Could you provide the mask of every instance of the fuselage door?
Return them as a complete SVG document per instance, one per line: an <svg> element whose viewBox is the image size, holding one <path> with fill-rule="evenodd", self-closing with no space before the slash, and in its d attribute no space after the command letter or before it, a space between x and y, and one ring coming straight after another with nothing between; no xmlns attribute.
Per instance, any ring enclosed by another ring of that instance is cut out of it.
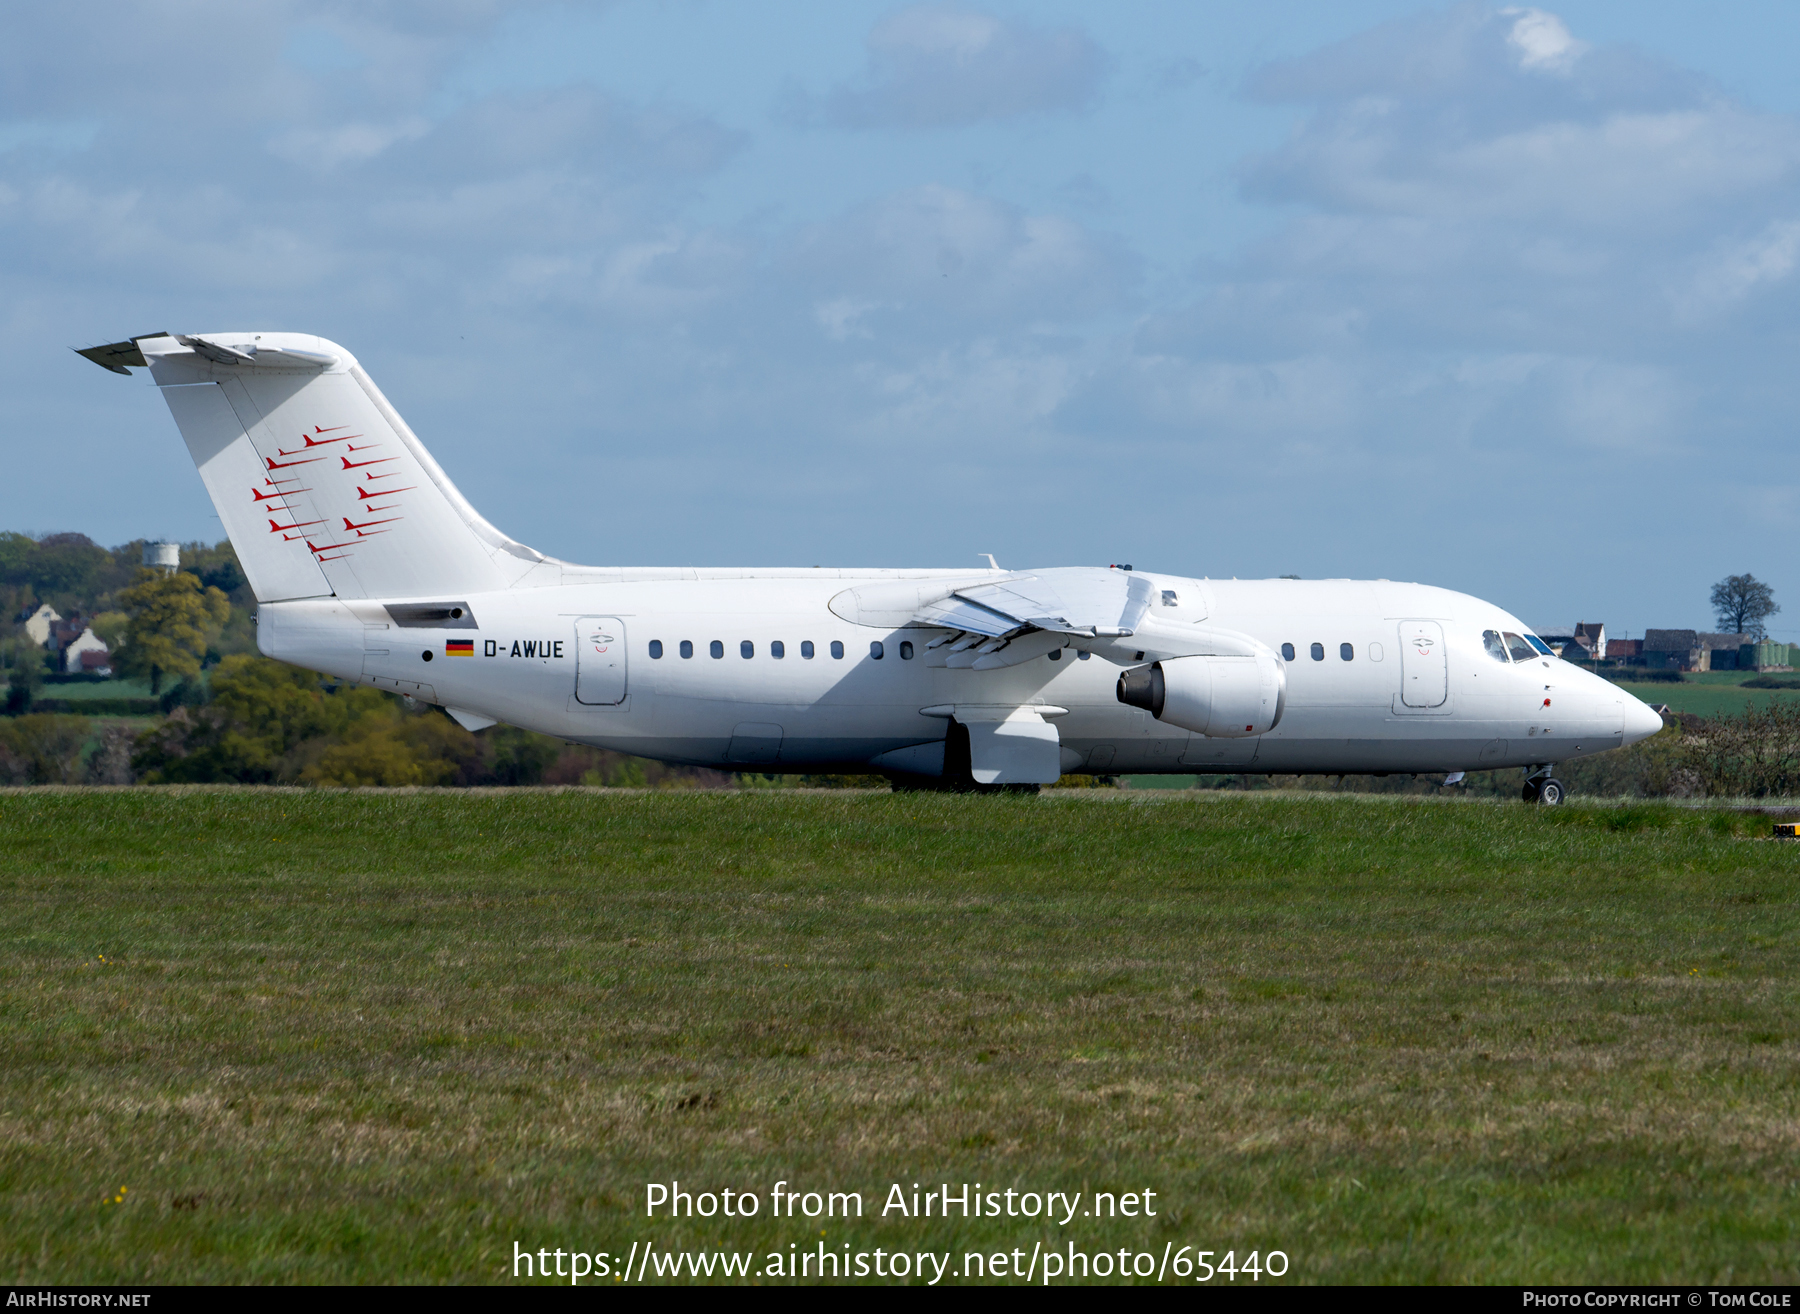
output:
<svg viewBox="0 0 1800 1314"><path fill-rule="evenodd" d="M614 705L624 701L627 684L627 666L624 623L616 617L581 617L576 622L576 644L577 664L575 698L578 702L591 705Z"/></svg>
<svg viewBox="0 0 1800 1314"><path fill-rule="evenodd" d="M1402 703L1409 707L1429 708L1441 706L1447 698L1448 684L1447 659L1441 625L1432 621L1402 621L1399 625L1402 673Z"/></svg>

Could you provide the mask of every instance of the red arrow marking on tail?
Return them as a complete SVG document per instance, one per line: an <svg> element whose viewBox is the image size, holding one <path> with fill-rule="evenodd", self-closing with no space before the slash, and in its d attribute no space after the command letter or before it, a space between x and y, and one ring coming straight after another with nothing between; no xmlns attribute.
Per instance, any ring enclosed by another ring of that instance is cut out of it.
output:
<svg viewBox="0 0 1800 1314"><path fill-rule="evenodd" d="M365 512L372 514L391 509L397 509L397 504L390 504L382 506L376 506L365 502Z"/></svg>
<svg viewBox="0 0 1800 1314"><path fill-rule="evenodd" d="M335 544L329 544L322 547L313 544L310 539L305 539L309 550L316 554L341 549L357 546L353 543Z"/></svg>
<svg viewBox="0 0 1800 1314"><path fill-rule="evenodd" d="M347 425L341 426L321 427L315 425L313 432L318 433L333 432L339 429L348 427ZM352 437L361 435L351 435Z"/></svg>
<svg viewBox="0 0 1800 1314"><path fill-rule="evenodd" d="M284 542L289 542L296 541L304 537L300 535L283 534Z"/></svg>
<svg viewBox="0 0 1800 1314"><path fill-rule="evenodd" d="M377 524L392 523L403 518L397 517L386 520L366 522L359 524L353 523L347 516L344 520L345 530L362 530Z"/></svg>
<svg viewBox="0 0 1800 1314"><path fill-rule="evenodd" d="M305 460L295 461L278 462L271 458L267 458L267 466L271 470L286 468L316 461L324 458L309 458Z"/></svg>
<svg viewBox="0 0 1800 1314"><path fill-rule="evenodd" d="M321 556L316 559L320 562L333 561L346 559L349 553L345 553L337 556Z"/></svg>
<svg viewBox="0 0 1800 1314"><path fill-rule="evenodd" d="M297 482L299 477L289 477L282 480L276 480L265 477L265 486L273 487L277 487L283 484ZM310 490L293 490L296 491L312 491Z"/></svg>
<svg viewBox="0 0 1800 1314"><path fill-rule="evenodd" d="M302 528L326 522L322 519L311 522L300 522L281 527L272 518L270 522L270 532L283 532Z"/></svg>
<svg viewBox="0 0 1800 1314"><path fill-rule="evenodd" d="M280 455L294 455L301 451L338 442L347 442L350 438L361 435L348 435L343 437L316 441L309 436L302 434L304 447L293 452L278 448Z"/></svg>
<svg viewBox="0 0 1800 1314"><path fill-rule="evenodd" d="M352 451L371 450L377 448L383 444L377 443L375 444L366 444L361 447L351 446L348 450ZM358 437L363 435L354 435Z"/></svg>
<svg viewBox="0 0 1800 1314"><path fill-rule="evenodd" d="M369 531L357 530L358 538L364 538L384 534L392 531L382 530L373 530Z"/></svg>
<svg viewBox="0 0 1800 1314"><path fill-rule="evenodd" d="M356 463L349 462L347 456L341 458L343 464L342 468L346 470L359 468L379 463L385 463L399 458L375 458L367 461Z"/></svg>
<svg viewBox="0 0 1800 1314"><path fill-rule="evenodd" d="M300 489L264 494L252 488L253 499L257 502L261 502L273 500L278 500L295 493L314 491L309 489Z"/></svg>
<svg viewBox="0 0 1800 1314"><path fill-rule="evenodd" d="M358 496L366 500L383 496L395 495L407 491L414 491L418 486L409 486L405 488L391 489L382 489L371 492L358 485ZM370 480L381 477L393 477L396 472L389 472L388 474L372 476Z"/></svg>

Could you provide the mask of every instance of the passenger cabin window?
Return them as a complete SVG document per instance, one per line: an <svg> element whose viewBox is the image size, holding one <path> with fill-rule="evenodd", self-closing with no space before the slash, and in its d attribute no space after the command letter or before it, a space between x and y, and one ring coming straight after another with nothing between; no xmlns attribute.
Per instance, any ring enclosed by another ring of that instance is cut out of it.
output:
<svg viewBox="0 0 1800 1314"><path fill-rule="evenodd" d="M679 643L679 655L684 659L691 659L694 653L692 641L684 640Z"/></svg>
<svg viewBox="0 0 1800 1314"><path fill-rule="evenodd" d="M884 644L880 641L871 641L869 648L870 656L873 660L883 660L885 653Z"/></svg>
<svg viewBox="0 0 1800 1314"><path fill-rule="evenodd" d="M914 645L909 641L903 641L900 645L899 654L902 660L911 660L914 655Z"/></svg>
<svg viewBox="0 0 1800 1314"><path fill-rule="evenodd" d="M830 654L835 659L842 659L846 653L842 642L834 640L830 644Z"/></svg>
<svg viewBox="0 0 1800 1314"><path fill-rule="evenodd" d="M812 659L815 655L815 648L813 642L809 641L803 641L801 645L801 654L804 659Z"/></svg>
<svg viewBox="0 0 1800 1314"><path fill-rule="evenodd" d="M724 647L722 641L714 640L710 642L709 649L711 657L715 659L722 659L724 655Z"/></svg>
<svg viewBox="0 0 1800 1314"><path fill-rule="evenodd" d="M1310 645L1310 655L1313 660L1318 661L1324 661L1324 649L1322 643L1315 642Z"/></svg>
<svg viewBox="0 0 1800 1314"><path fill-rule="evenodd" d="M1281 646L1281 654L1284 660L1289 661L1295 660L1296 656L1296 651L1294 645L1290 642L1284 642Z"/></svg>
<svg viewBox="0 0 1800 1314"><path fill-rule="evenodd" d="M1354 649L1352 644L1346 642L1340 644L1339 652L1341 660L1348 662L1353 660L1354 656Z"/></svg>
<svg viewBox="0 0 1800 1314"><path fill-rule="evenodd" d="M649 644L649 654L652 659L661 659L663 655L663 643L659 640L652 640Z"/></svg>
<svg viewBox="0 0 1800 1314"><path fill-rule="evenodd" d="M780 659L785 657L785 645L783 641L779 640L771 641L770 648L770 654L772 658Z"/></svg>
<svg viewBox="0 0 1800 1314"><path fill-rule="evenodd" d="M1511 632L1505 632L1503 636L1510 655L1515 662L1523 662L1531 660L1537 656L1536 652L1525 640L1522 636Z"/></svg>
<svg viewBox="0 0 1800 1314"><path fill-rule="evenodd" d="M754 645L752 641L746 640L740 641L740 656L744 659L751 659L754 655Z"/></svg>
<svg viewBox="0 0 1800 1314"><path fill-rule="evenodd" d="M1508 659L1505 645L1500 632L1490 629L1483 631L1482 638L1484 649L1488 656L1499 662L1506 663Z"/></svg>

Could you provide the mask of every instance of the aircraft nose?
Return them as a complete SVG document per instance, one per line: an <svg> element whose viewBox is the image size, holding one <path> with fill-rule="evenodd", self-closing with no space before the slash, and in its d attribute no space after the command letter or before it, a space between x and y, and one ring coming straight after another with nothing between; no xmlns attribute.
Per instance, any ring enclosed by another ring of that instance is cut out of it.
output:
<svg viewBox="0 0 1800 1314"><path fill-rule="evenodd" d="M1630 695L1625 695L1623 714L1623 742L1628 745L1641 741L1661 731L1663 724L1661 716L1640 700Z"/></svg>

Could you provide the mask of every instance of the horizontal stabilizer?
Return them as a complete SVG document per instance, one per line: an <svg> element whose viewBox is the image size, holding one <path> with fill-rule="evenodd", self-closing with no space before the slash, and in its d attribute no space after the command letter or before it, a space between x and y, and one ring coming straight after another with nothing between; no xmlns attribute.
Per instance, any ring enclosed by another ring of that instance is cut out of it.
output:
<svg viewBox="0 0 1800 1314"><path fill-rule="evenodd" d="M228 346L200 336L160 333L139 336L127 341L77 350L78 354L113 372L128 375L131 367L146 367L150 364L139 343L170 338L206 360L220 365L294 369L327 369L338 363L338 357L328 353L305 350L291 345L267 346L254 342Z"/></svg>
<svg viewBox="0 0 1800 1314"><path fill-rule="evenodd" d="M188 347L205 359L219 365L282 368L327 369L338 363L338 357L328 353L304 350L293 346L264 346L256 342L245 343L237 346L227 346L202 337L190 335L175 335L175 340Z"/></svg>
<svg viewBox="0 0 1800 1314"><path fill-rule="evenodd" d="M82 349L76 349L78 354L115 373L129 375L129 366L146 367L148 363L138 345L140 338L163 337L167 334L144 335L127 341Z"/></svg>

